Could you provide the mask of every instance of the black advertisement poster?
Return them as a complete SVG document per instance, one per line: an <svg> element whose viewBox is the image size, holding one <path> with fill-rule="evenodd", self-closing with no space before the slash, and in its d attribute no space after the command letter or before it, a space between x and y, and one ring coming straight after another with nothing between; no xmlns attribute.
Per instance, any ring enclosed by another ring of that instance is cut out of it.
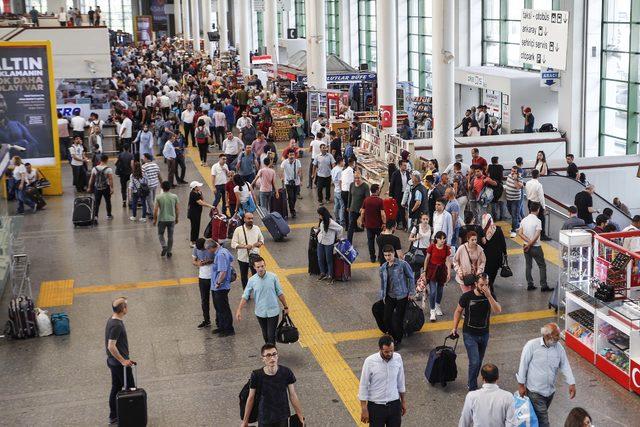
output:
<svg viewBox="0 0 640 427"><path fill-rule="evenodd" d="M18 155L36 165L55 164L54 137L54 130L52 112L51 86L53 78L46 45L32 45L11 43L0 43L0 144L9 144L11 155Z"/></svg>

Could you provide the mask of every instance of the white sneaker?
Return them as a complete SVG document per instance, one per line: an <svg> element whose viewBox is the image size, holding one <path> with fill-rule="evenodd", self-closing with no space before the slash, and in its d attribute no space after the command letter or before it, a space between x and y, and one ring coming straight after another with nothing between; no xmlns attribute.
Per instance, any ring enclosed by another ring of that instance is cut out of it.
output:
<svg viewBox="0 0 640 427"><path fill-rule="evenodd" d="M132 216L129 218L131 221L136 221L136 217Z"/></svg>
<svg viewBox="0 0 640 427"><path fill-rule="evenodd" d="M431 322L435 322L436 320L436 311L435 309L431 309L430 312L430 320Z"/></svg>
<svg viewBox="0 0 640 427"><path fill-rule="evenodd" d="M435 309L435 314L438 316L442 316L443 314L441 310L440 304L437 304L436 302Z"/></svg>
<svg viewBox="0 0 640 427"><path fill-rule="evenodd" d="M147 218L143 217L139 220L139 221L143 223L147 222Z"/></svg>
<svg viewBox="0 0 640 427"><path fill-rule="evenodd" d="M510 235L511 238L514 238L518 235L514 232L511 232Z"/></svg>

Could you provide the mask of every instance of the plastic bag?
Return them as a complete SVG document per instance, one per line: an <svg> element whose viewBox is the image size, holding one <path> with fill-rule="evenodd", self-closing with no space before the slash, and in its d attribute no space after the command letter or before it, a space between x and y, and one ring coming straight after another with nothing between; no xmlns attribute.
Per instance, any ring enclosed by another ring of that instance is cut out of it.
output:
<svg viewBox="0 0 640 427"><path fill-rule="evenodd" d="M539 426L537 417L532 404L530 400L527 396L521 397L519 393L515 391L514 396L514 406L515 404L514 425L517 427L537 427Z"/></svg>
<svg viewBox="0 0 640 427"><path fill-rule="evenodd" d="M36 308L36 321L38 329L38 334L40 337L52 335L53 333L52 323L47 312L47 311Z"/></svg>

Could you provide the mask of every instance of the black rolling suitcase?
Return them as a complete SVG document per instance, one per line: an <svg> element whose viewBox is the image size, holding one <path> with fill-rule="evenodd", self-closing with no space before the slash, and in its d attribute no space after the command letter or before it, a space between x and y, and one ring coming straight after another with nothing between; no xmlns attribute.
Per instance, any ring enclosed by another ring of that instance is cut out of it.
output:
<svg viewBox="0 0 640 427"><path fill-rule="evenodd" d="M383 300L379 300L373 304L372 309L372 313L377 325L381 332L386 333L388 332L385 326L384 321L384 312L385 306Z"/></svg>
<svg viewBox="0 0 640 427"><path fill-rule="evenodd" d="M311 227L308 248L308 273L312 275L320 275L320 270L318 261L317 246L318 246L317 229Z"/></svg>
<svg viewBox="0 0 640 427"><path fill-rule="evenodd" d="M457 376L457 369L456 360L457 356L455 350L456 349L459 337L447 336L445 339L443 346L439 346L432 350L429 354L428 362L425 371L425 376L427 380L432 386L439 382L444 387L447 383L455 380ZM454 348L446 345L447 339L455 339Z"/></svg>
<svg viewBox="0 0 640 427"><path fill-rule="evenodd" d="M29 297L23 296L18 296L10 300L8 312L9 318L5 327L5 334L14 339L23 339L37 337L38 333L36 318L35 307L33 302Z"/></svg>
<svg viewBox="0 0 640 427"><path fill-rule="evenodd" d="M74 201L74 205L73 210L72 219L74 226L85 226L94 224L94 198L91 196L83 196L77 197Z"/></svg>
<svg viewBox="0 0 640 427"><path fill-rule="evenodd" d="M128 387L127 382L126 367L123 367L124 371L124 386L122 390L117 393L116 400L118 419L118 427L143 427L147 425L147 395L145 390L141 388L137 388L136 364L131 367L134 377L135 387Z"/></svg>
<svg viewBox="0 0 640 427"><path fill-rule="evenodd" d="M277 199L274 194L271 196L270 207L270 212L278 212L283 218L288 219L288 203L286 189L282 188L278 190L277 189L279 197Z"/></svg>

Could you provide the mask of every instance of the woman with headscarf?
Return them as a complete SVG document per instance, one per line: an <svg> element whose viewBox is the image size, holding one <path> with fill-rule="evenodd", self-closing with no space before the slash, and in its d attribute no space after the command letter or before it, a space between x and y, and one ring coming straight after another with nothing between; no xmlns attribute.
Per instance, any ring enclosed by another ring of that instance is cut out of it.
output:
<svg viewBox="0 0 640 427"><path fill-rule="evenodd" d="M486 257L486 262L484 272L489 276L489 284L492 295L495 297L494 286L494 282L498 272L502 266L504 259L507 255L507 251L505 238L502 229L496 226L490 214L487 213L482 216L482 226L485 237L484 249L484 253Z"/></svg>
<svg viewBox="0 0 640 427"><path fill-rule="evenodd" d="M333 251L334 245L344 228L332 218L326 207L320 206L317 211L319 219L318 232L317 236L318 242L318 248L317 252L320 271L319 281L326 279L329 281L329 284L333 284Z"/></svg>

